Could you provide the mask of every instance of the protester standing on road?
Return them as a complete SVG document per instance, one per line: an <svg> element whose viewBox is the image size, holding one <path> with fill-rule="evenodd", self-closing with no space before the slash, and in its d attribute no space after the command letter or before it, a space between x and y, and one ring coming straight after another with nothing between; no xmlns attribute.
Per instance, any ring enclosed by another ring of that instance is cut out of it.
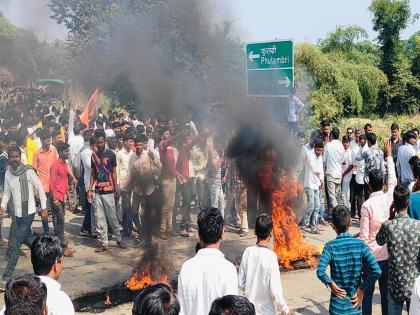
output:
<svg viewBox="0 0 420 315"><path fill-rule="evenodd" d="M271 217L266 214L262 214L257 217L255 227L255 234L257 237L257 244L246 248L242 257L238 275L239 281L239 287L245 291L245 295L255 307L257 315L276 315L276 308L284 315L292 314L283 296L283 289L280 276L280 270L277 256L269 247L270 240L272 236L273 225Z"/></svg>
<svg viewBox="0 0 420 315"><path fill-rule="evenodd" d="M34 272L47 287L47 299L46 303L48 307L48 315L74 315L75 313L72 302L69 296L61 289L61 285L58 281L62 273L64 265L64 251L61 241L56 237L44 236L36 238L31 247L31 260Z"/></svg>
<svg viewBox="0 0 420 315"><path fill-rule="evenodd" d="M5 209L9 201L13 197L13 204L14 208L13 213L15 225L13 236L9 241L10 255L5 269L3 275L3 281L8 281L12 275L18 260L21 245L24 243L30 247L33 241L34 237L31 229L36 210L34 192L34 188L38 190L42 211L42 220L47 219L48 215L46 204L47 200L42 183L31 166L21 164L21 151L17 146L8 148L8 153L10 168L6 171L5 178L5 182L3 198L1 202L0 215L3 215Z"/></svg>
<svg viewBox="0 0 420 315"><path fill-rule="evenodd" d="M348 208L340 205L332 209L332 219L333 227L337 234L337 239L328 242L325 246L318 265L317 272L318 278L327 286L331 289L331 294L329 310L330 314L335 315L343 315L362 314L362 302L365 287L376 280L380 277L381 271L375 259L364 242L355 238L348 231L351 225L351 216ZM328 266L330 266L330 277L325 273Z"/></svg>
<svg viewBox="0 0 420 315"><path fill-rule="evenodd" d="M319 234L318 225L319 218L318 217L320 205L320 191L324 185L323 155L324 143L320 140L316 140L314 143L314 149L308 152L306 157L305 170L304 189L307 199L307 208L300 224L302 229L305 229L310 223L310 232L314 234Z"/></svg>
<svg viewBox="0 0 420 315"><path fill-rule="evenodd" d="M288 119L288 124L289 128L292 133L296 133L299 131L298 127L298 123L300 118L299 115L303 112L304 108L304 105L296 95L296 91L294 87L290 90L289 96Z"/></svg>
<svg viewBox="0 0 420 315"><path fill-rule="evenodd" d="M331 132L331 141L324 148L325 152L323 157L325 166L326 182L328 193L330 203L332 207L336 207L339 203L337 198L341 198L342 167L344 160L344 148L342 144L339 140L340 131L335 126Z"/></svg>
<svg viewBox="0 0 420 315"><path fill-rule="evenodd" d="M381 170L375 169L370 171L369 178L369 189L371 192L369 199L364 202L361 209L360 226L360 239L364 241L375 258L381 270L381 275L379 279L379 284L381 300L382 315L388 315L388 279L389 267L387 246L379 246L376 240L376 236L380 229L382 224L389 219L390 212L390 208L393 202L393 195L394 189L397 184L397 180L395 172L395 167L392 156L392 147L389 141L385 141L385 146L384 150L387 163L387 192L383 192L385 175ZM363 314L368 315L372 314L372 299L375 288L375 282L365 285L363 305L362 303Z"/></svg>
<svg viewBox="0 0 420 315"><path fill-rule="evenodd" d="M232 263L225 259L223 254L220 250L220 245L223 238L224 228L223 216L218 209L213 208L201 211L198 217L198 232L202 248L197 253L194 257L186 261L182 267L178 279L178 296L181 308L180 315L199 314L208 314L210 310L212 302L217 298L230 294L234 295L238 295L238 280L236 268Z"/></svg>
<svg viewBox="0 0 420 315"><path fill-rule="evenodd" d="M116 158L115 153L105 148L106 140L105 133L101 130L95 131L96 145L97 152L92 152L92 159L91 164L92 170L88 195L88 199L90 203L95 202L95 210L97 217L97 227L99 231L98 238L101 244L95 251L98 252L103 252L108 250L108 221L116 240L118 246L123 249L127 248L121 237L116 211L115 198L119 196L120 191L117 183L116 164Z"/></svg>
<svg viewBox="0 0 420 315"><path fill-rule="evenodd" d="M37 151L35 153L33 157L33 163L32 165L36 171L43 186L43 188L47 197L47 205L49 213L51 212L52 208L52 199L49 186L50 186L50 173L51 167L58 157L57 150L51 144L51 133L45 129L41 131L40 136L42 147ZM44 229L44 234L49 234L49 229L48 218L44 218L42 221L43 231ZM53 220L54 229L55 231L55 223Z"/></svg>
<svg viewBox="0 0 420 315"><path fill-rule="evenodd" d="M151 245L153 228L155 227L152 217L153 212L158 215L159 198L157 185L159 180L158 175L161 171L162 165L155 152L148 149L148 136L141 134L134 139L136 149L136 153L130 157L128 169L129 175L126 188L130 197L132 191L132 203L131 216L138 232L147 245ZM134 247L139 247L141 244L140 239L133 236L134 243ZM139 208L142 203L143 209L140 223Z"/></svg>
<svg viewBox="0 0 420 315"><path fill-rule="evenodd" d="M176 165L175 149L173 144L177 138L176 136L171 137L171 132L166 126L161 132L161 141L159 145L159 153L162 166L161 178L163 197L163 202L160 229L160 238L163 240L167 240L169 236L178 236L173 230L173 214L175 202L176 184L177 179L181 179L181 175L177 172Z"/></svg>
<svg viewBox="0 0 420 315"><path fill-rule="evenodd" d="M131 237L133 222L131 204L131 197L130 192L127 187L130 175L129 168L129 162L132 155L135 153L131 150L134 144L134 136L130 133L126 133L124 136L124 145L122 150L118 151L116 155L117 163L117 172L118 184L121 189L122 209L122 219L123 235Z"/></svg>
<svg viewBox="0 0 420 315"><path fill-rule="evenodd" d="M414 147L417 138L415 133L411 131L408 132L403 135L404 144L398 149L397 168L400 175L401 173L400 180L402 184L408 188L414 179L414 178L411 166L410 167L409 161L412 157L416 155L416 151Z"/></svg>
<svg viewBox="0 0 420 315"><path fill-rule="evenodd" d="M79 185L77 180L71 171L70 167L66 162L70 154L69 145L60 141L56 147L59 157L53 164L50 171L50 189L52 201L52 211L53 219L56 223L57 236L60 240L64 248L64 256L68 257L72 257L75 250L69 247L64 237L65 211L65 198L69 188L69 177L71 177L75 186Z"/></svg>
<svg viewBox="0 0 420 315"><path fill-rule="evenodd" d="M5 140L3 135L0 135L0 204L3 197L3 196L5 177L6 172L9 164L8 158L5 146ZM6 246L6 243L3 238L2 235L3 217L5 213L0 213L0 247L5 246Z"/></svg>
<svg viewBox="0 0 420 315"><path fill-rule="evenodd" d="M394 190L393 195L394 203L394 209L391 210L390 220L384 223L381 227L376 237L377 242L379 246L387 245L389 256L388 298L388 315L401 315L405 303L408 310L410 306L411 291L416 278L420 275L418 265L418 256L420 248L420 221L410 218L408 214L409 200L410 192L404 185L397 185Z"/></svg>
<svg viewBox="0 0 420 315"><path fill-rule="evenodd" d="M361 147L357 154L356 159L358 161L364 160L365 165L364 182L364 197L366 201L370 196L369 188L369 172L375 169L380 170L385 174L385 168L383 154L377 147L377 137L375 133L369 132L366 136L367 146ZM370 130L365 126L365 132Z"/></svg>

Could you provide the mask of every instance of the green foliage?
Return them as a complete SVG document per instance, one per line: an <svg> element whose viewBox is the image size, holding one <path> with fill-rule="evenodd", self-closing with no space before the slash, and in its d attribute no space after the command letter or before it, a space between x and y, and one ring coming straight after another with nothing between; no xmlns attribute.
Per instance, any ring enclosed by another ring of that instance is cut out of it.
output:
<svg viewBox="0 0 420 315"><path fill-rule="evenodd" d="M40 42L31 32L15 27L6 19L0 14L0 65L9 69L18 84L25 85L28 81L43 77L58 77L63 78L65 74L65 49L64 44L58 41L53 43Z"/></svg>
<svg viewBox="0 0 420 315"><path fill-rule="evenodd" d="M337 50L348 52L353 50L355 41L362 39L367 39L368 35L365 29L355 25L351 26L345 27L340 26L336 28L334 32L329 33L325 39L319 41L319 45L323 52L328 52L332 51Z"/></svg>
<svg viewBox="0 0 420 315"><path fill-rule="evenodd" d="M398 69L397 61L402 51L402 46L400 40L400 32L407 27L411 14L410 8L408 0L373 0L371 6L369 8L373 15L373 29L379 33L378 37L378 41L381 46L382 55L381 62L381 67L387 76L391 85L397 80L396 76Z"/></svg>
<svg viewBox="0 0 420 315"><path fill-rule="evenodd" d="M418 32L414 37L414 49L412 55L413 56L412 63L411 72L412 70L413 75L417 77L417 79L420 79L420 32Z"/></svg>
<svg viewBox="0 0 420 315"><path fill-rule="evenodd" d="M388 112L405 113L413 114L420 112L420 82L411 72L409 60L404 56L400 55L397 61L398 65L397 70L395 75L396 79L395 83L391 86L389 94L390 100L389 108Z"/></svg>
<svg viewBox="0 0 420 315"><path fill-rule="evenodd" d="M302 44L297 47L296 61L298 65L304 66L312 77L318 90L312 94L312 105L315 115L320 118L327 117L339 117L343 116L348 117L361 114L365 115L375 111L379 96L380 91L386 88L387 84L387 79L383 72L373 65L367 64L357 64L348 61L347 56L344 52L336 50L327 54L322 53L320 49L310 44ZM323 101L327 102L325 108L320 108ZM333 105L337 108L332 109Z"/></svg>
<svg viewBox="0 0 420 315"><path fill-rule="evenodd" d="M311 96L311 102L313 111L313 115L316 121L318 122L324 118L328 118L334 120L338 119L342 116L343 110L343 105L337 101L336 96L327 88L324 87L320 89L313 92Z"/></svg>

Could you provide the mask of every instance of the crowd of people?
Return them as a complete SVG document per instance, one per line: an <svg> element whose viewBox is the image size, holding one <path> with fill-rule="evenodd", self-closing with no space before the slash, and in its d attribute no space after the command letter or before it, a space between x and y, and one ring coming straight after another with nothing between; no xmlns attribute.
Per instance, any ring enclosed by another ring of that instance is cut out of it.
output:
<svg viewBox="0 0 420 315"><path fill-rule="evenodd" d="M74 314L73 306L56 281L61 274L63 258L78 255L68 242L65 232L65 211L84 214L79 235L97 240L96 253L107 252L110 238L122 249L132 246L148 249L154 236L164 242L173 237L189 237L198 231L200 240L196 256L185 262L179 275L177 297L167 285L150 286L140 293L133 306L133 314L225 314L234 307L242 310L240 314L287 314L291 312L284 298L276 254L269 248L273 224L270 215L260 213L255 222L257 244L245 250L238 272L233 264L224 258L219 246L226 231L237 231L240 237L248 235L248 192L234 160L227 157L225 139L216 135L209 129L201 128L188 116L181 122L171 119L139 119L136 115L109 111L106 116L100 108L95 115L86 119L82 112L63 102L57 106L38 102L27 111L16 99L16 106L3 108L0 138L0 189L2 193L0 212L0 232L3 216L12 218L7 243L0 233L0 246L7 247L7 263L2 280L6 285L6 314L23 314L13 310L38 305L41 314ZM385 139L382 150L372 125L366 124L363 129L349 127L343 137L329 120L322 120L319 129L310 134L309 143L305 144L305 134L297 133L298 121L288 124L301 149L292 175L303 184L307 201L305 212L299 223L303 233L319 234L330 223L338 234L337 239L327 243L321 256L317 272L318 278L332 290L330 314L372 314L372 299L377 279L380 287L382 314L401 314L405 302L413 314L420 314L418 253L420 248L420 231L417 221L420 217L420 184L419 133L417 129L407 131L400 137L399 125L392 123L389 139ZM13 277L23 243L31 249L31 258L36 276ZM36 214L42 218L42 235L36 239L32 225ZM360 233L353 235L348 233L349 227L359 221ZM291 100L300 113L304 106L292 94ZM51 295L68 302L54 306ZM192 222L191 212L200 209L197 222ZM37 255L47 255L43 265L35 260ZM244 289L245 297L238 297L238 288ZM28 299L16 299L24 291ZM331 275L325 273L329 264ZM176 220L180 211L181 221Z"/></svg>
<svg viewBox="0 0 420 315"><path fill-rule="evenodd" d="M383 149L379 148L378 138L371 124L366 124L362 131L358 128L348 128L346 134L340 139L340 131L327 120L322 120L320 130L314 131L310 137L310 141L302 150L303 162L302 173L297 173L304 181L305 192L307 199L307 207L300 224L303 233L319 234L325 221L330 221L337 234L337 239L327 243L321 256L317 272L319 279L330 288L332 293L330 307L330 314L372 314L372 299L375 289L375 282L379 281L382 314L401 314L405 303L408 311L412 302L410 314L420 314L418 290L420 267L418 257L420 246L420 223L419 219L420 203L420 165L419 134L418 129L408 130L400 137L399 125L395 123L391 124L390 137L384 140ZM358 221L360 232L355 235L349 233L350 226ZM331 276L326 275L326 266L330 266Z"/></svg>

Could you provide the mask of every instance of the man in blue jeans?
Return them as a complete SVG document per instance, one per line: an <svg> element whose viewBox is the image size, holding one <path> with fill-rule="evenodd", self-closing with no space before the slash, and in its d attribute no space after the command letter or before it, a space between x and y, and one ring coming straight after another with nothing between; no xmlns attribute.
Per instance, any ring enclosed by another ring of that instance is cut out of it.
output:
<svg viewBox="0 0 420 315"><path fill-rule="evenodd" d="M30 247L34 238L31 229L32 224L36 210L34 193L34 189L38 190L41 203L42 213L42 219L48 218L48 214L46 206L46 196L41 182L37 176L34 170L31 166L21 164L21 150L16 146L8 148L8 154L10 167L6 172L5 177L3 198L1 202L0 213L1 215L10 199L13 198L13 214L16 224L12 238L9 240L10 244L10 255L3 276L3 282L7 282L12 275L18 260L21 245L24 243Z"/></svg>
<svg viewBox="0 0 420 315"><path fill-rule="evenodd" d="M310 222L310 232L314 234L318 234L318 215L320 207L320 195L319 191L323 184L322 179L324 178L323 163L322 155L324 146L322 141L315 141L314 149L307 152L307 155L305 165L305 171L304 188L307 198L308 207L301 222L301 228L306 228Z"/></svg>

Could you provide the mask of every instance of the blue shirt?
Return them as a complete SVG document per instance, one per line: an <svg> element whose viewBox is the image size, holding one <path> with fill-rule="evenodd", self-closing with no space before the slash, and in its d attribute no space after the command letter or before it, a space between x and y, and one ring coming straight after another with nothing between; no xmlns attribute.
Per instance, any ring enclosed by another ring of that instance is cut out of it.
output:
<svg viewBox="0 0 420 315"><path fill-rule="evenodd" d="M410 201L409 214L410 218L417 219L415 220L420 220L420 191L409 194L411 195L410 196Z"/></svg>
<svg viewBox="0 0 420 315"><path fill-rule="evenodd" d="M354 310L351 300L359 287L364 288L367 283L374 281L380 277L381 271L379 266L364 241L353 237L351 233L340 233L335 240L330 241L325 245L317 270L317 276L326 285L335 282L337 286L345 290L348 294L344 299L340 299L336 296L331 294L329 310L331 314L343 315L362 314L361 308ZM326 275L326 271L329 264L331 276ZM365 269L361 270L364 265Z"/></svg>
<svg viewBox="0 0 420 315"><path fill-rule="evenodd" d="M2 193L3 191L4 183L5 179L5 175L8 165L8 157L6 152L2 152L0 155L0 188Z"/></svg>

